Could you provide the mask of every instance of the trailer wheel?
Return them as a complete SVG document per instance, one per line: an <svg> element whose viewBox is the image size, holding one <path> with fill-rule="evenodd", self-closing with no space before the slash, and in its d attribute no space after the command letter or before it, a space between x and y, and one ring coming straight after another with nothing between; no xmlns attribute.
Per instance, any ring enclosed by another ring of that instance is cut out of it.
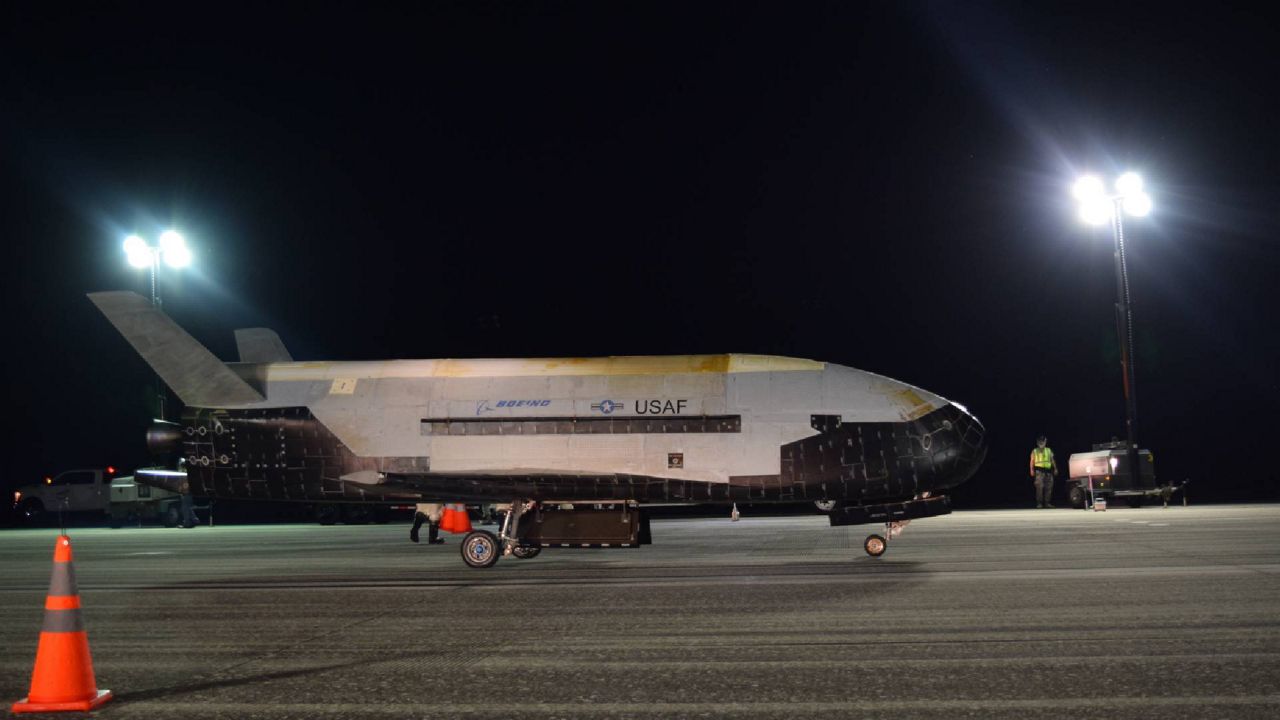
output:
<svg viewBox="0 0 1280 720"><path fill-rule="evenodd" d="M182 522L181 514L176 503L170 503L163 509L161 517L164 527L169 528L177 527Z"/></svg>
<svg viewBox="0 0 1280 720"><path fill-rule="evenodd" d="M336 524L339 518L340 512L338 506L331 504L322 504L317 506L315 510L316 520L319 525L327 526Z"/></svg>
<svg viewBox="0 0 1280 720"><path fill-rule="evenodd" d="M868 535L864 542L864 550L872 557L879 557L884 554L887 548L887 544L886 540L883 536L876 534Z"/></svg>
<svg viewBox="0 0 1280 720"><path fill-rule="evenodd" d="M1072 507L1076 509L1085 509L1088 503L1087 491L1082 486L1073 486L1069 492L1069 501Z"/></svg>
<svg viewBox="0 0 1280 720"><path fill-rule="evenodd" d="M1130 496L1126 498L1126 504L1131 508L1141 508L1143 500L1142 496Z"/></svg>
<svg viewBox="0 0 1280 720"><path fill-rule="evenodd" d="M470 532L466 535L461 545L461 554L464 561L470 567L479 569L492 567L500 558L499 544L496 536L488 531L479 530Z"/></svg>
<svg viewBox="0 0 1280 720"><path fill-rule="evenodd" d="M346 505L341 507L341 512L342 522L347 525L359 525L368 524L372 518L372 514L369 508L359 505Z"/></svg>
<svg viewBox="0 0 1280 720"><path fill-rule="evenodd" d="M531 559L539 555L542 548L538 546L519 546L514 548L512 554L519 559Z"/></svg>

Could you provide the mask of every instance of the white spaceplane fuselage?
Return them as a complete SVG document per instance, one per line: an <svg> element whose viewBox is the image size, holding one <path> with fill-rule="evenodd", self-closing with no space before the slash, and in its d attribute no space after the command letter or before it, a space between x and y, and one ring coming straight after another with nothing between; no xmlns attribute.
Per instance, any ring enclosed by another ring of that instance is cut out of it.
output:
<svg viewBox="0 0 1280 720"><path fill-rule="evenodd" d="M391 497L444 502L489 501L765 502L814 501L856 506L937 496L971 477L986 450L984 428L965 408L912 385L841 365L786 357L738 354L640 357L294 362L271 330L237 330L243 363L223 363L134 292L92 293L92 300L186 404L178 424L153 427L149 437L156 449L181 449L193 492L209 496L294 501L362 501Z"/></svg>

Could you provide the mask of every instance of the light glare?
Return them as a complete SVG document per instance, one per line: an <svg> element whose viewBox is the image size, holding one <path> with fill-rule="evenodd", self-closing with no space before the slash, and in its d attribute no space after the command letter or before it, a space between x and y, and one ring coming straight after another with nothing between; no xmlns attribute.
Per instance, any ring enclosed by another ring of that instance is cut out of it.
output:
<svg viewBox="0 0 1280 720"><path fill-rule="evenodd" d="M145 252L147 248L146 242L140 237L136 235L130 235L125 240L123 246L125 252L131 255L136 253Z"/></svg>
<svg viewBox="0 0 1280 720"><path fill-rule="evenodd" d="M140 251L134 250L127 253L127 260L130 265L136 268L144 268L148 267L152 264L153 258L151 252L144 246Z"/></svg>
<svg viewBox="0 0 1280 720"><path fill-rule="evenodd" d="M161 249L167 253L176 251L177 249L185 247L185 241L182 235L173 230L168 230L161 234L159 240Z"/></svg>
<svg viewBox="0 0 1280 720"><path fill-rule="evenodd" d="M166 264L173 268L181 268L191 264L192 256L188 248L184 245L177 245L165 251L163 255Z"/></svg>
<svg viewBox="0 0 1280 720"><path fill-rule="evenodd" d="M1081 203L1079 214L1080 220L1087 224L1096 226L1104 224L1110 220L1113 208L1111 202L1104 197L1095 197Z"/></svg>
<svg viewBox="0 0 1280 720"><path fill-rule="evenodd" d="M1087 175L1079 178L1073 188L1073 194L1076 199L1086 204L1091 200L1103 196L1105 189L1103 183L1095 176Z"/></svg>
<svg viewBox="0 0 1280 720"><path fill-rule="evenodd" d="M1143 182L1140 176L1133 172L1126 172L1119 177L1116 181L1115 186L1118 193L1124 196L1136 195L1142 191L1143 186Z"/></svg>
<svg viewBox="0 0 1280 720"><path fill-rule="evenodd" d="M1150 213L1152 206L1152 202L1151 197L1146 193L1140 191L1127 196L1123 200L1123 206L1126 213L1136 217L1143 217Z"/></svg>

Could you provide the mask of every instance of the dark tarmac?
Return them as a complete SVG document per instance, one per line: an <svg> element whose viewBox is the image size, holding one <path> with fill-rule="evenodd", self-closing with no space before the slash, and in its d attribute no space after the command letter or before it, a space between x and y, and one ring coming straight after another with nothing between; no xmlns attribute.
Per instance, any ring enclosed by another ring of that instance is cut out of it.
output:
<svg viewBox="0 0 1280 720"><path fill-rule="evenodd" d="M654 521L655 545L638 550L545 552L534 560L505 559L489 571L468 570L459 559L457 537L444 546L412 545L405 525L349 527L281 526L70 531L98 684L117 694L97 715L117 718L546 717L744 717L1040 718L1280 718L1280 505L1114 509L1101 513L1067 510L966 512L914 522L881 560L865 557L860 542L875 527L829 528L822 516ZM57 530L0 531L0 699L7 705L27 693Z"/></svg>

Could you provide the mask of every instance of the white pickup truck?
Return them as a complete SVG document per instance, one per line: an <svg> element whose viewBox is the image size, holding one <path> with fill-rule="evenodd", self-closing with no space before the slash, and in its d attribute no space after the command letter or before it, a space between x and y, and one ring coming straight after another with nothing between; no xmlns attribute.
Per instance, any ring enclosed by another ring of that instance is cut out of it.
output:
<svg viewBox="0 0 1280 720"><path fill-rule="evenodd" d="M44 478L43 482L20 486L13 494L14 505L19 519L32 524L42 522L60 512L79 517L98 519L107 515L112 527L120 527L127 523L137 523L145 519L158 519L170 528L181 523L180 495L166 490L137 483L132 476L116 477L114 467L70 470Z"/></svg>

